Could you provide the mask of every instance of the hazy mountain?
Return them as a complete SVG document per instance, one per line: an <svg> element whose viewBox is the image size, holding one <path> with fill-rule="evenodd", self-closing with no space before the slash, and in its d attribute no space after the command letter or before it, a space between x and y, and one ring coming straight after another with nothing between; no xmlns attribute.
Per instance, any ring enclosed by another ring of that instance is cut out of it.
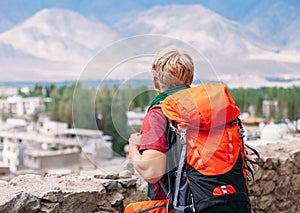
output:
<svg viewBox="0 0 300 213"><path fill-rule="evenodd" d="M299 75L299 62L300 52L291 45L281 46L244 25L238 23L227 19L199 5L193 5L185 6L174 5L172 6L158 6L135 15L133 14L116 25L116 29L122 29L122 26L129 26L121 33L130 35L139 33L142 34L161 34L170 36L181 40L190 44L206 57L216 73L212 76L233 86L268 86L272 85L285 86L282 84L270 83L266 79L275 75L280 78L292 78ZM297 42L300 40L296 37L292 37L288 42ZM196 70L199 72L198 76L205 75L204 71L200 68ZM293 31L293 27L289 30Z"/></svg>
<svg viewBox="0 0 300 213"><path fill-rule="evenodd" d="M221 80L235 86L268 86L266 79L275 75L280 79L299 78L300 57L299 38L299 16L295 12L295 7L281 3L272 4L271 8L266 8L264 4L252 10L242 24L227 19L208 9L199 5L176 5L158 6L139 13L128 14L119 20L114 26L110 27L100 22L92 21L77 13L68 10L56 9L48 9L40 11L22 23L0 35L0 62L2 69L6 71L2 76L3 80L56 80L65 80L76 79L88 61L100 50L123 36L131 36L145 34L166 35L180 40L190 45L207 58ZM130 76L135 76L137 69L143 70L146 64L147 70L152 59L147 60L140 60L128 65L124 63L119 66L116 72L116 77L120 79ZM134 46L141 49L148 44L129 43L121 49L117 47L106 55L102 61L108 61L129 51ZM291 17L295 17L294 21L290 22L283 15L290 12ZM277 18L278 27L272 18L274 14ZM110 66L101 66L105 73ZM100 65L96 64L95 69L97 73ZM272 39L265 35L272 34ZM125 75L122 69L127 71ZM277 11L281 9L286 12Z"/></svg>
<svg viewBox="0 0 300 213"><path fill-rule="evenodd" d="M285 29L280 32L276 35L276 39L281 42L284 49L286 49L300 51L300 18L298 18L289 23L289 25L285 27Z"/></svg>
<svg viewBox="0 0 300 213"><path fill-rule="evenodd" d="M66 61L85 60L91 57L100 49L116 39L117 34L107 26L99 22L94 22L77 13L71 11L58 9L46 9L39 12L24 22L9 31L0 34L0 41L12 46L17 50L27 53L39 58L56 61Z"/></svg>
<svg viewBox="0 0 300 213"><path fill-rule="evenodd" d="M10 44L5 43L1 42L0 43L0 58L4 59L11 58L32 58L33 56L24 52L21 51L15 48Z"/></svg>
<svg viewBox="0 0 300 213"><path fill-rule="evenodd" d="M290 33L295 35L299 35L299 28L294 28L291 31L294 20L297 21L300 19L300 7L291 5L289 2L280 0L275 1L271 0L264 1L260 1L250 12L242 21L244 23L253 30L259 35L263 38L265 38L280 46L284 46L287 42L285 38L290 35L285 33ZM282 36L284 32L285 36ZM287 31L288 27L290 30Z"/></svg>
<svg viewBox="0 0 300 213"><path fill-rule="evenodd" d="M271 54L278 51L278 46L268 42L250 29L236 22L227 19L199 5L194 5L184 6L175 5L171 6L163 6L155 7L124 20L115 27L120 28L125 25L128 26L122 33L135 34L161 34L171 36L180 39L193 45L208 58L212 58L220 56L243 57L259 57L260 55Z"/></svg>

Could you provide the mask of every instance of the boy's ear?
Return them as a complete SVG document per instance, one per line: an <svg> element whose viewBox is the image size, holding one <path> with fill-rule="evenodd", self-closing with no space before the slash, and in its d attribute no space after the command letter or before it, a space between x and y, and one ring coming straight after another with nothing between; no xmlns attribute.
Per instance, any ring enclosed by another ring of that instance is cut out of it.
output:
<svg viewBox="0 0 300 213"><path fill-rule="evenodd" d="M155 89L160 90L159 82L158 82L157 78L154 77L153 80Z"/></svg>

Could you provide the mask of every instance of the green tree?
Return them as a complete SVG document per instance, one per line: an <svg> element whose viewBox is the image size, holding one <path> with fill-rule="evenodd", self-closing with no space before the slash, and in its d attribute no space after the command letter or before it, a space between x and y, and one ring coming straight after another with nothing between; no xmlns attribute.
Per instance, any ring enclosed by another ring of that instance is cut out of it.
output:
<svg viewBox="0 0 300 213"><path fill-rule="evenodd" d="M56 87L51 93L50 98L51 96L51 104L49 108L49 116L51 120L56 121L60 121L59 109L59 105L61 98L58 92L58 90Z"/></svg>
<svg viewBox="0 0 300 213"><path fill-rule="evenodd" d="M270 87L264 87L256 89L252 89L250 88L246 89L242 88L232 89L230 91L234 99L242 112L247 112L250 105L255 106L256 110L256 116L262 116L262 106L263 100L269 100L274 102L270 109L271 111L270 119L274 119L276 121L286 118L293 120L300 116L300 88L294 86L290 88ZM277 108L275 105L276 101L278 103Z"/></svg>
<svg viewBox="0 0 300 213"><path fill-rule="evenodd" d="M76 128L95 129L93 130L98 129L97 122L96 124L97 115L95 105L95 90L79 85L77 85L76 92L73 97L73 106L72 104L73 110L73 120Z"/></svg>
<svg viewBox="0 0 300 213"><path fill-rule="evenodd" d="M45 97L50 97L52 92L58 88L54 85L56 84L49 84L51 85L47 85L45 88Z"/></svg>

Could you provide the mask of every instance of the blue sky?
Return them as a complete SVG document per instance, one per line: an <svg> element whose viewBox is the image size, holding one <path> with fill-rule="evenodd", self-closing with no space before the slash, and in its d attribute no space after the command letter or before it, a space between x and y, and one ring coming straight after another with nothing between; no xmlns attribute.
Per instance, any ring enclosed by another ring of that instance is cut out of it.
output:
<svg viewBox="0 0 300 213"><path fill-rule="evenodd" d="M220 14L225 17L233 20L240 21L254 8L260 4L264 4L267 5L275 2L277 0L201 0L176 0L178 1L170 0L128 0L124 1L120 0L0 0L0 17L5 18L14 23L17 23L29 17L38 11L45 8L63 8L76 11L90 18L109 24L115 21L123 15L127 13L138 12L152 7L158 5L183 4L200 4ZM299 7L300 5L300 1L296 0L284 0L284 2Z"/></svg>

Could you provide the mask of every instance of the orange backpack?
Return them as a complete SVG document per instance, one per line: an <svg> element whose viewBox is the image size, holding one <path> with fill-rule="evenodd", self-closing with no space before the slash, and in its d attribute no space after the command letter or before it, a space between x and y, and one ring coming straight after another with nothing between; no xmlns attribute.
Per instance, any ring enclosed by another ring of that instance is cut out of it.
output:
<svg viewBox="0 0 300 213"><path fill-rule="evenodd" d="M171 122L174 121L178 124L179 133L182 128L186 128L188 132L186 135L187 145L187 163L191 165L203 175L218 175L226 173L232 169L240 153L244 158L243 145L240 133L238 130L238 125L227 125L231 122L235 122L240 114L240 109L236 106L225 85L216 83L207 83L196 87L182 90L168 97L162 102L161 107L163 113Z"/></svg>
<svg viewBox="0 0 300 213"><path fill-rule="evenodd" d="M242 132L240 120L238 118L240 111L236 105L224 84L216 83L206 83L196 87L185 89L167 97L160 105L163 113L169 121L169 125L171 128L171 134L173 139L169 140L169 150L167 153L168 180L173 178L174 186L172 188L169 183L162 185L172 201L175 212L198 212L216 205L234 201L244 202L246 206L250 206L248 194L248 187L246 179L247 173L243 165L245 161L244 146L241 133ZM177 132L177 139L174 140L174 132Z"/></svg>
<svg viewBox="0 0 300 213"><path fill-rule="evenodd" d="M239 119L240 111L236 105L224 84L216 83L207 83L194 87L181 90L167 97L159 106L166 117L168 121L168 132L167 140L169 148L167 152L167 173L164 181L160 181L160 185L164 190L171 206L172 212L199 212L221 204L231 205L236 202L242 203L241 209L232 205L235 212L250 212L250 203L248 195L247 173L246 170L247 165L244 147L242 123ZM162 210L153 208L153 213Z"/></svg>

